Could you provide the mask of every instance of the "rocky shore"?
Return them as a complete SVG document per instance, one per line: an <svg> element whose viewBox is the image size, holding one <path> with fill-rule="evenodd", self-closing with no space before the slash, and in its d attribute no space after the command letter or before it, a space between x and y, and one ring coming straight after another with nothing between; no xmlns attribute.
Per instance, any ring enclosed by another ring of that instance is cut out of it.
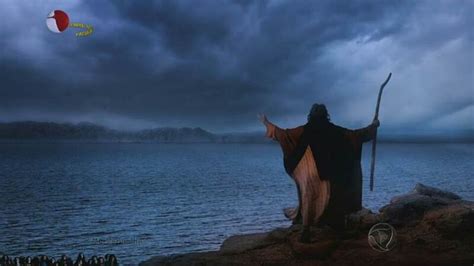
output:
<svg viewBox="0 0 474 266"><path fill-rule="evenodd" d="M278 228L270 232L233 236L225 240L219 251L215 251L168 256L157 256L141 263L140 266L163 265L385 265L474 265L474 202L462 199L456 194L421 184L417 184L412 192L393 198L390 203L380 209L378 213L373 213L369 210L365 209L350 215L347 224L347 230L343 233L334 232L328 227L312 229L312 242L308 244L298 243L298 235L301 225L293 225L288 228ZM396 229L396 244L390 251L382 252L374 250L368 243L368 232L373 225L381 222L388 223Z"/></svg>

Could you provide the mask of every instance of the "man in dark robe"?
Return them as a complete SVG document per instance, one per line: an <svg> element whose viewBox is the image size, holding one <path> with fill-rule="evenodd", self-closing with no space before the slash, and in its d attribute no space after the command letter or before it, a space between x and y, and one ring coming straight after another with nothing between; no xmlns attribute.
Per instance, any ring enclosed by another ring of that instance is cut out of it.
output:
<svg viewBox="0 0 474 266"><path fill-rule="evenodd" d="M322 104L314 104L311 109L306 124L292 129L282 129L273 124L263 115L259 117L266 127L266 136L279 142L284 156L284 166L287 173L292 177L296 184L298 192L299 206L293 209L287 209L284 214L295 223L303 223L303 228L300 239L301 242L310 242L310 226L324 224L340 231L344 230L346 214L362 209L362 173L360 161L361 159L362 143L372 140L379 125L379 120L374 120L372 124L364 128L352 130L331 124L326 107Z"/></svg>

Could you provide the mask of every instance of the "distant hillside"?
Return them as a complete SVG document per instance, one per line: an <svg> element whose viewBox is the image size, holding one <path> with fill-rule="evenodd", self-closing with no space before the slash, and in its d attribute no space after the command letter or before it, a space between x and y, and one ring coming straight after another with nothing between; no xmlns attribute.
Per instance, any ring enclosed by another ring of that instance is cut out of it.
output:
<svg viewBox="0 0 474 266"><path fill-rule="evenodd" d="M264 131L260 132L254 132L234 133L220 134L219 137L219 141L223 143L268 143L273 142L273 141L265 137L265 135Z"/></svg>
<svg viewBox="0 0 474 266"><path fill-rule="evenodd" d="M271 143L272 141L264 136L264 131L258 132L231 133L223 134L215 134L198 127L194 128L185 127L183 128L173 128L167 127L150 129L135 131L121 131L107 128L103 126L85 122L76 124L67 123L39 122L27 121L25 122L20 122L0 123L0 140L4 142L7 141L24 141L35 140L39 141L43 140L52 141L83 141L106 142L147 142L170 143L189 143L193 142L208 143ZM453 142L474 142L474 131L470 130L463 132L459 132L448 134L445 132L412 132L411 135L379 133L379 142L422 143Z"/></svg>
<svg viewBox="0 0 474 266"><path fill-rule="evenodd" d="M78 140L101 141L132 142L214 142L219 141L219 137L200 128L158 128L131 132L114 130L105 127L90 123L81 123L77 124L46 122L36 122L29 121L23 122L0 123L0 139L7 140Z"/></svg>

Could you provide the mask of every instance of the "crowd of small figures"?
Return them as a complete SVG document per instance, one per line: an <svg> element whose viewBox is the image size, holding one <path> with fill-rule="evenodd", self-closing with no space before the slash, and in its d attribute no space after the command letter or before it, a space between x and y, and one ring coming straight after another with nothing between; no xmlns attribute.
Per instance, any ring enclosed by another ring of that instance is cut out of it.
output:
<svg viewBox="0 0 474 266"><path fill-rule="evenodd" d="M118 262L116 257L112 254L107 254L103 257L92 256L88 261L82 252L80 253L75 261L65 255L62 255L61 258L57 259L43 255L33 257L20 257L10 258L9 256L0 254L0 266L118 266Z"/></svg>

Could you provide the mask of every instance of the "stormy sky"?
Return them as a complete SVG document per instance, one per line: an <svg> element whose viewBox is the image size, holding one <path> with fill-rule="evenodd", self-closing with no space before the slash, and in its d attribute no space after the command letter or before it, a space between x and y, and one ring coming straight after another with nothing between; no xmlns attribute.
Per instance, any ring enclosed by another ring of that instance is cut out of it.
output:
<svg viewBox="0 0 474 266"><path fill-rule="evenodd" d="M0 51L0 121L28 120L70 122L88 121L120 129L134 129L167 126L199 126L215 132L230 132L262 129L255 115L262 112L282 127L292 127L304 123L311 103L326 103L333 122L351 128L366 126L373 116L379 87L390 71L393 76L383 95L380 118L383 132L407 134L413 131L440 132L474 132L474 1L266 1L82 1L75 0L57 1L4 0L1 4ZM45 22L47 14L54 9L65 10L73 22L87 23L95 27L92 36L78 38L73 34L79 30L71 28L60 34L49 32Z"/></svg>

